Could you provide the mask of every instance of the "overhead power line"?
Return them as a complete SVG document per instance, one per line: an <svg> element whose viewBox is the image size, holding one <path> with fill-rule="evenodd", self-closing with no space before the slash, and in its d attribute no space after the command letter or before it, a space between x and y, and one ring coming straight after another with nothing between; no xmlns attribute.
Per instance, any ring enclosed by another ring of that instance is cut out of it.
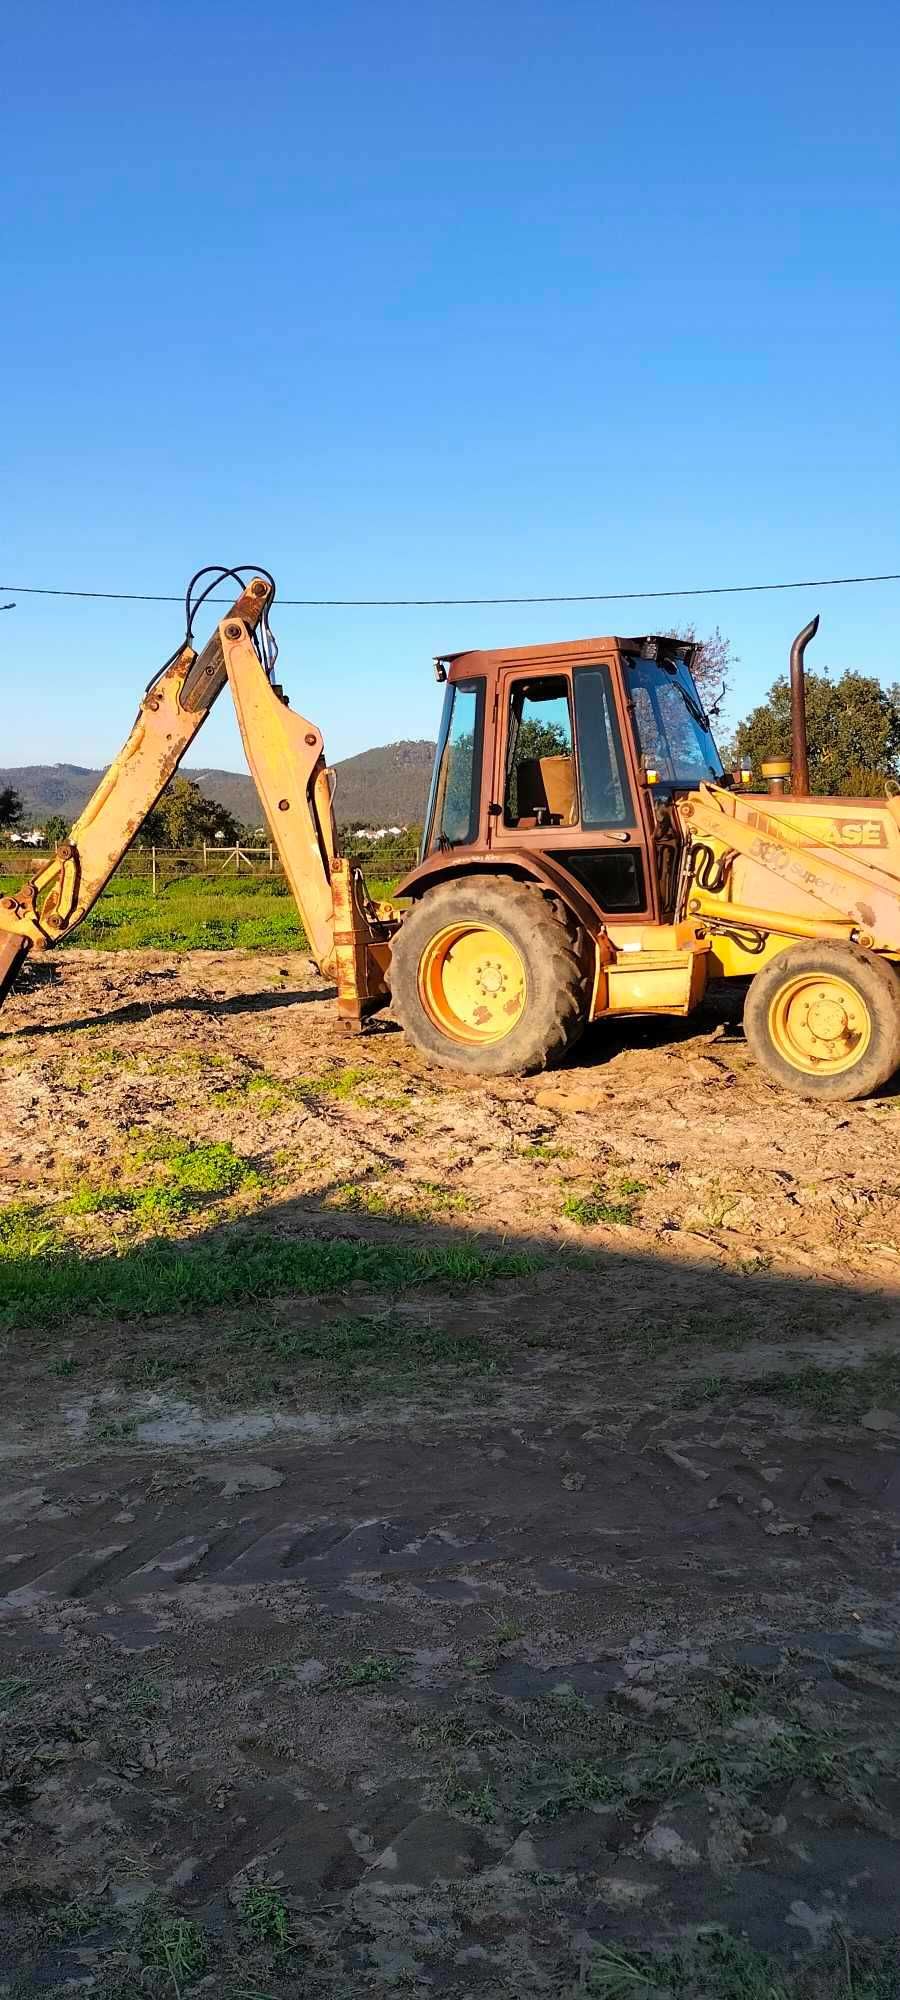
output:
<svg viewBox="0 0 900 2000"><path fill-rule="evenodd" d="M281 607L308 608L436 608L625 602L760 593L874 584L900 580L900 572L869 575L832 577L727 585L627 591L455 597L337 598L292 598L279 595L278 602ZM183 594L12 585L0 583L0 592L12 590L21 595L124 602L183 603ZM209 597L208 603L231 603L230 597Z"/></svg>

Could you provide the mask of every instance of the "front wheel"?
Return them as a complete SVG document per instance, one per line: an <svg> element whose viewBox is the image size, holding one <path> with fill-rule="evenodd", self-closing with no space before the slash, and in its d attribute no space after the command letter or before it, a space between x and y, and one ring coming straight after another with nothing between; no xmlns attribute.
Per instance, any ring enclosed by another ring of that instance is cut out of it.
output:
<svg viewBox="0 0 900 2000"><path fill-rule="evenodd" d="M474 873L429 890L404 918L392 945L390 980L394 1008L409 1038L428 1056L446 1066L488 1075L529 1073L559 1060L577 1039L586 1024L590 995L590 979L575 931L536 885L501 876Z"/></svg>
<svg viewBox="0 0 900 2000"><path fill-rule="evenodd" d="M878 1090L900 1066L900 980L891 962L849 942L800 942L775 956L752 980L745 1007L744 1024L749 1046L760 1065L782 1086L816 1099L844 1101L866 1096Z"/></svg>

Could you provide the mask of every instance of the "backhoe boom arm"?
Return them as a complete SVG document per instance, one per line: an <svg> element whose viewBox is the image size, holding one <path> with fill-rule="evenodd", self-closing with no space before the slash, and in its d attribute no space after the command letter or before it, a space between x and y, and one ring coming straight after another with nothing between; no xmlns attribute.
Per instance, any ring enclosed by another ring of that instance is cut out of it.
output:
<svg viewBox="0 0 900 2000"><path fill-rule="evenodd" d="M258 651L252 635L267 611L274 585L257 577L244 589L199 656L188 640L150 685L128 739L54 857L13 895L0 899L0 1005L30 950L47 948L68 935L90 911L168 784L226 682L230 685L249 767L319 970L337 979L339 1012L349 1025L359 1027L364 1014L387 999L386 973L395 921L370 903L359 870L338 856L332 801L332 775L326 768L322 735L315 725L292 712L281 688L272 683L265 645Z"/></svg>

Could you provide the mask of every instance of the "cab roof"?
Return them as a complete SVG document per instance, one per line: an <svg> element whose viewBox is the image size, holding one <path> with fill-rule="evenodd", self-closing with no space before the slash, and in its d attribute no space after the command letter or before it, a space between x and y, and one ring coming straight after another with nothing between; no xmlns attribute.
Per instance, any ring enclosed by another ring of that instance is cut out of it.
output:
<svg viewBox="0 0 900 2000"><path fill-rule="evenodd" d="M652 634L634 637L610 636L576 639L517 648L471 649L435 654L435 667L447 669L453 679L475 672L491 675L505 666L533 663L540 664L555 660L560 662L619 652L639 655L654 661L662 653L678 653L685 656L689 669L699 648L697 643L668 635Z"/></svg>

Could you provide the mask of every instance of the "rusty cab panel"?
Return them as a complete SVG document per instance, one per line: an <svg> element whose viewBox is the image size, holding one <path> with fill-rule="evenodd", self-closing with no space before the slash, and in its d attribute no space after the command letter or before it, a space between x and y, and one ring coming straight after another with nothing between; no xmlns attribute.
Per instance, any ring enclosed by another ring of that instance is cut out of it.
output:
<svg viewBox="0 0 900 2000"><path fill-rule="evenodd" d="M649 786L635 732L631 695L622 661L647 642L603 638L536 647L454 655L448 664L445 700L420 862L397 893L417 895L433 882L479 866L529 876L562 894L588 929L665 922L674 907L674 848L677 840L665 785Z"/></svg>

